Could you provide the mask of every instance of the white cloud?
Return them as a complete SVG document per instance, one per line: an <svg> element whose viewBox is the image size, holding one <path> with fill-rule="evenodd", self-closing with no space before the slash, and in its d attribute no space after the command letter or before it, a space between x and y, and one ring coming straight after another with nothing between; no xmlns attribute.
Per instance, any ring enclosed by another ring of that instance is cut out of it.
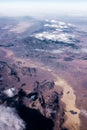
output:
<svg viewBox="0 0 87 130"><path fill-rule="evenodd" d="M0 106L0 130L24 130L25 126L24 122L17 114L15 109L9 107L5 107L1 105Z"/></svg>
<svg viewBox="0 0 87 130"><path fill-rule="evenodd" d="M48 28L46 27L51 28L51 32L50 30L46 31L43 31L39 33L34 33L36 34L32 35L39 39L43 40L44 39L48 39L54 41L60 41L69 43L73 43L73 42L75 39L75 35L71 33L69 33L62 31L65 29L69 29L67 28L73 27L73 25L69 23L67 23L60 21L56 21L50 20L52 21L48 21L49 23L44 24L44 27Z"/></svg>

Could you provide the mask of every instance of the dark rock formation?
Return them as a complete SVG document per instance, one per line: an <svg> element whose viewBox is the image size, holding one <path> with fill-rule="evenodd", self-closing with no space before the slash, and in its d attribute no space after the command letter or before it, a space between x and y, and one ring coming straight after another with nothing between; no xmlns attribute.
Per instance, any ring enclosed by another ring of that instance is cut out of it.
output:
<svg viewBox="0 0 87 130"><path fill-rule="evenodd" d="M57 115L60 110L59 97L58 93L54 91L53 90L50 94L44 95L44 92L39 91L41 90L41 89L38 91L33 90L33 91L27 94L23 89L21 89L12 97L8 97L2 94L4 93L1 93L0 96L0 104L4 104L4 105L12 107L16 107L16 109L19 115L26 123L26 130L53 130L56 115ZM47 83L48 85L48 81L46 81ZM62 123L61 120L60 123ZM62 128L58 129L60 130ZM43 91L43 86L42 89ZM45 86L45 83L44 84Z"/></svg>
<svg viewBox="0 0 87 130"><path fill-rule="evenodd" d="M26 130L52 130L54 125L54 122L50 119L48 119L44 116L37 110L33 109L30 108L25 106L26 105L21 104L16 107L16 108L18 112L18 113L22 119L26 122Z"/></svg>
<svg viewBox="0 0 87 130"><path fill-rule="evenodd" d="M62 94L58 93L55 89L55 84L53 80L46 80L48 79L41 81L41 80L39 81L37 76L37 72L36 68L26 67L21 67L20 62L16 64L8 64L8 62L6 62L0 61L0 104L11 107L15 107L19 115L26 123L26 130L52 130L55 125L56 118L56 116L59 121L57 130L62 130L62 125L64 121L64 114L61 114L60 111L61 107L60 106L60 99ZM30 81L29 82L34 79L36 78L37 79L33 81L29 90L29 93L26 89L27 82L24 81L26 80L22 80L23 78L25 79L26 77L29 78ZM15 89L15 93L13 92L13 88ZM17 85L15 88L15 84Z"/></svg>
<svg viewBox="0 0 87 130"><path fill-rule="evenodd" d="M23 67L21 71L23 75L30 75L28 76L36 75L36 68L24 67Z"/></svg>

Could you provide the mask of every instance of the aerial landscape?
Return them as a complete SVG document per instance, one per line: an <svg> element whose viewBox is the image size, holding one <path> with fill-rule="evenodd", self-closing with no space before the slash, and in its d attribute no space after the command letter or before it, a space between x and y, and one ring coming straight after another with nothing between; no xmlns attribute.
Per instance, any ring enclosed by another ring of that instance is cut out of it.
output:
<svg viewBox="0 0 87 130"><path fill-rule="evenodd" d="M68 4L69 0L66 0L66 5L63 0L62 3L58 3L58 1L54 0L53 3L48 0L44 2L42 2L39 0L31 2L26 0L20 0L13 2L10 0L3 0L3 2L0 0L0 130L87 130L87 17L85 8L87 4L80 0L81 3L76 2Z"/></svg>

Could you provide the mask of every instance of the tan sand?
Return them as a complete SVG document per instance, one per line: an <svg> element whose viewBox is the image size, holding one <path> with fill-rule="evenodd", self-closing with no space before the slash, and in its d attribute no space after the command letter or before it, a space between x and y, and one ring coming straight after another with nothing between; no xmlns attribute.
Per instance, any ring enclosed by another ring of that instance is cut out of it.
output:
<svg viewBox="0 0 87 130"><path fill-rule="evenodd" d="M76 104L76 96L72 87L73 86L71 86L63 79L59 77L58 76L54 71L48 68L47 70L54 76L55 80L55 85L62 88L63 90L63 94L62 99L61 99L64 104L66 105L65 110L66 122L65 120L64 127L70 130L80 130L80 117L79 119L80 110L77 108L75 102ZM69 111L72 110L75 112L77 112L77 114L73 114ZM56 89L57 91L57 88Z"/></svg>
<svg viewBox="0 0 87 130"><path fill-rule="evenodd" d="M63 95L62 100L65 104L66 105L65 112L66 110L65 114L67 118L64 124L64 127L68 128L70 130L79 130L80 128L80 118L79 117L80 111L77 107L76 109L75 101L76 103L76 97L74 93L74 91L70 85L65 81L62 79L58 77L55 83L57 85L63 88ZM71 115L70 110L74 110L73 111L78 113L76 114L72 114Z"/></svg>
<svg viewBox="0 0 87 130"><path fill-rule="evenodd" d="M18 33L22 33L27 30L27 28L31 27L33 25L31 23L27 22L21 22L9 30L12 32Z"/></svg>

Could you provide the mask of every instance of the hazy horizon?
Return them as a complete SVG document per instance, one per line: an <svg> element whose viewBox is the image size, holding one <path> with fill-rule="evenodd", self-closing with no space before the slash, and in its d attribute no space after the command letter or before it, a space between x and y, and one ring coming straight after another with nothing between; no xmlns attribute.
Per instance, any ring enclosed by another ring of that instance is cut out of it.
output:
<svg viewBox="0 0 87 130"><path fill-rule="evenodd" d="M0 0L0 16L26 16L24 15L31 16L29 15L34 16L40 15L51 14L58 14L62 15L60 14L75 16L87 16L87 11L86 7L87 3L86 0L78 0L74 0L70 2L69 0L61 0L61 2L58 0L53 0L55 1L49 0L43 0L45 1L37 0L31 0L33 1L27 0L14 0L16 1L8 0L4 0L2 1Z"/></svg>

